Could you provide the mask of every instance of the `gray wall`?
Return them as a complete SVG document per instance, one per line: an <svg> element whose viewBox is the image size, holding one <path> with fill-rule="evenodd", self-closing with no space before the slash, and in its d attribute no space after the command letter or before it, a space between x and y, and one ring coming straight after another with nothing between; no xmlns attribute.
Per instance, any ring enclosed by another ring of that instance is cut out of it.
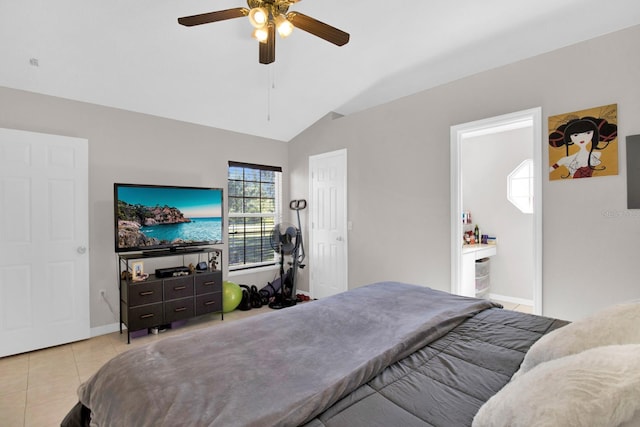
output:
<svg viewBox="0 0 640 427"><path fill-rule="evenodd" d="M498 240L498 254L490 258L491 286L490 294L531 301L533 300L533 231L533 215L523 213L507 199L507 177L523 160L533 158L533 148L532 131L530 127L463 139L461 146L461 158L463 202L464 209L471 211L473 223L468 228L478 224L482 233L496 236Z"/></svg>
<svg viewBox="0 0 640 427"><path fill-rule="evenodd" d="M637 275L638 241L640 237L640 215L626 209L625 136L640 133L640 43L640 26L625 30L486 72L404 98L370 110L337 119L328 116L294 139L289 150L292 183L291 192L297 197L308 196L307 156L342 148L348 149L348 207L353 229L349 234L349 286L353 288L378 280L391 279L427 285L444 290L450 290L450 207L449 152L450 126L541 106L543 114L543 135L547 135L546 117L554 115L614 103L618 103L620 175L564 182L543 180L543 311L545 315L575 319L606 305L640 297ZM548 159L548 145L544 142L542 158Z"/></svg>
<svg viewBox="0 0 640 427"><path fill-rule="evenodd" d="M113 220L113 182L219 187L225 188L225 203L226 207L227 161L232 160L283 166L283 199L288 201L287 147L286 143L110 108L103 107L0 87L0 127L84 138L89 140L89 176L91 327L97 328L117 323L117 319L100 299L98 290L106 289L111 306L118 315L117 259L114 252ZM265 284L267 280L273 280L274 272L270 271L248 277L233 277L235 282ZM153 271L159 262L166 266L182 265L182 258L166 258L153 262L145 260L145 271ZM226 255L224 275L226 279ZM222 248L226 253L226 244Z"/></svg>
<svg viewBox="0 0 640 427"><path fill-rule="evenodd" d="M349 235L349 286L353 288L381 280L398 280L450 290L450 227L449 132L452 125L542 106L545 136L547 116L613 103L618 103L620 175L571 182L543 181L543 314L572 320L608 304L640 297L636 276L637 243L640 239L640 215L626 209L625 136L640 133L640 44L640 26L632 28L470 77L341 119L328 115L288 144L129 112L0 88L0 127L80 137L89 139L90 185L91 327L113 324L115 318L97 296L98 289L108 289L110 299L117 311L116 259L113 251L112 220L112 187L113 181L226 186L226 163L229 159L268 164L281 164L284 168L284 200L308 198L308 156L343 148L348 150L349 219L354 223ZM308 267L301 276L300 289L308 289ZM548 157L548 147L543 143L543 160ZM301 215L305 232L308 211ZM273 272L265 274L271 281Z"/></svg>

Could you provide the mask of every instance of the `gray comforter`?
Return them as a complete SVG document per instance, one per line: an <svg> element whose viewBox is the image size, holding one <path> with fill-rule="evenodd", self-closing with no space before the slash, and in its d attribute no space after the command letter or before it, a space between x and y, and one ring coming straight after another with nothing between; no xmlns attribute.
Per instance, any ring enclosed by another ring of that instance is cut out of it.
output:
<svg viewBox="0 0 640 427"><path fill-rule="evenodd" d="M91 410L92 426L295 426L309 421L336 402L372 379L386 368L442 336L469 318L493 305L487 301L461 297L423 287L393 282L385 282L367 286L328 298L250 318L169 338L119 355L106 364L79 389L80 402Z"/></svg>
<svg viewBox="0 0 640 427"><path fill-rule="evenodd" d="M474 416L486 401L505 386L519 367L528 349L543 335L568 323L560 320L496 308L490 308L467 320L443 336L387 368L373 379L333 405L303 427L471 427Z"/></svg>

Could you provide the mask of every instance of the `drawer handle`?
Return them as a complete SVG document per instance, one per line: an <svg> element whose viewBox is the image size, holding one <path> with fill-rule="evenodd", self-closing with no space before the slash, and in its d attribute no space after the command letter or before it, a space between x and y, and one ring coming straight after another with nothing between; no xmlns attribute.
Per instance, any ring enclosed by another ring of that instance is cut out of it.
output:
<svg viewBox="0 0 640 427"><path fill-rule="evenodd" d="M152 313L148 313L150 314L145 314L140 316L140 319L145 319L149 318L154 317L154 314Z"/></svg>
<svg viewBox="0 0 640 427"><path fill-rule="evenodd" d="M155 292L153 291L147 291L143 292L139 292L139 295L142 296L148 296L153 294Z"/></svg>
<svg viewBox="0 0 640 427"><path fill-rule="evenodd" d="M176 291L182 290L186 289L186 286L178 286L173 288L175 292Z"/></svg>
<svg viewBox="0 0 640 427"><path fill-rule="evenodd" d="M208 281L210 282L205 282L204 281L203 286L208 286L215 285L215 282L214 281Z"/></svg>
<svg viewBox="0 0 640 427"><path fill-rule="evenodd" d="M177 307L179 308L175 308L174 311L175 312L180 312L185 311L188 309L185 307Z"/></svg>
<svg viewBox="0 0 640 427"><path fill-rule="evenodd" d="M206 306L207 306L215 304L216 301L214 300L210 300L212 301L208 301L203 304Z"/></svg>

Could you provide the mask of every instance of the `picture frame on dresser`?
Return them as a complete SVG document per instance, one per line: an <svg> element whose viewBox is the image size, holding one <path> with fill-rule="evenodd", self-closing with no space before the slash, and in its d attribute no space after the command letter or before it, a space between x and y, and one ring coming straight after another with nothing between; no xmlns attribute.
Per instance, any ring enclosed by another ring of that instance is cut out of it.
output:
<svg viewBox="0 0 640 427"><path fill-rule="evenodd" d="M135 281L140 281L146 279L146 277L144 277L144 265L143 261L137 261L132 263L131 267L132 275L132 279Z"/></svg>

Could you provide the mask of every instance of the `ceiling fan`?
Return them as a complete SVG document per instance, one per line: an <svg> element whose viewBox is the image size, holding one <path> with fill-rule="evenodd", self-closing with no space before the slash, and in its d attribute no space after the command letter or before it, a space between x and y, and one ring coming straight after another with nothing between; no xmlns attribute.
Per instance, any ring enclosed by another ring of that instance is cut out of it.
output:
<svg viewBox="0 0 640 427"><path fill-rule="evenodd" d="M301 13L293 11L289 12L289 7L300 0L247 0L249 8L241 7L200 14L178 18L178 23L185 26L193 26L242 17L248 16L250 21L254 28L253 35L259 42L259 62L263 64L269 64L275 61L275 36L276 30L283 39L292 33L295 27L321 38L338 46L342 46L349 42L349 34L343 31Z"/></svg>

